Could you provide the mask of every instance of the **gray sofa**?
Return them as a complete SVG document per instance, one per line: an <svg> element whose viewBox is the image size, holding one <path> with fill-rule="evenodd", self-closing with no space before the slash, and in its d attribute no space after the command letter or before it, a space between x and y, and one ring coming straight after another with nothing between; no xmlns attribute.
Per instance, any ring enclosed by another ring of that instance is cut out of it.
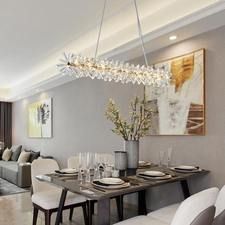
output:
<svg viewBox="0 0 225 225"><path fill-rule="evenodd" d="M30 187L31 185L31 163L18 164L17 162L13 161L6 161L0 160L0 177L10 182L15 184L20 187L24 188L25 187Z"/></svg>

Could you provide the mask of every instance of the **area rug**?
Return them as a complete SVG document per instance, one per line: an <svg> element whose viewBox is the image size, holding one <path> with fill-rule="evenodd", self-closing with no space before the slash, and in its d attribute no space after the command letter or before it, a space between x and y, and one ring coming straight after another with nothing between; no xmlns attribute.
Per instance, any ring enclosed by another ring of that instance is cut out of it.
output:
<svg viewBox="0 0 225 225"><path fill-rule="evenodd" d="M24 189L17 186L1 178L0 179L0 196L10 195L12 194L16 194L20 193L27 192L30 190L28 189Z"/></svg>

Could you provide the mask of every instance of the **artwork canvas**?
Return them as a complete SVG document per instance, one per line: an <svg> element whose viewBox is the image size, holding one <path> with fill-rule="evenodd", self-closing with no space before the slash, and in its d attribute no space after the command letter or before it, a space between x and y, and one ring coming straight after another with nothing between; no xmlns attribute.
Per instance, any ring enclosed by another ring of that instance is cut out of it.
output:
<svg viewBox="0 0 225 225"><path fill-rule="evenodd" d="M50 98L36 102L33 103L28 106L28 136L31 138L51 138L52 136L52 100L53 99Z"/></svg>
<svg viewBox="0 0 225 225"><path fill-rule="evenodd" d="M204 82L204 74L205 50L203 49L181 56L174 58L155 64L155 68L166 68L171 72L172 76L170 85L163 90L155 89L145 85L145 95L152 109L152 127L149 134L152 135L205 135L205 121Z"/></svg>

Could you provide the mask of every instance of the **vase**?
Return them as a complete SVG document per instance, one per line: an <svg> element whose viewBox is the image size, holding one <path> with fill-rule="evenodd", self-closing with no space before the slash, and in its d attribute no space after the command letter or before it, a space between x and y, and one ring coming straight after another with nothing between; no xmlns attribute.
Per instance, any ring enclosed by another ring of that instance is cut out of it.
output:
<svg viewBox="0 0 225 225"><path fill-rule="evenodd" d="M120 170L126 170L127 168L127 152L123 151L115 151L115 169Z"/></svg>
<svg viewBox="0 0 225 225"><path fill-rule="evenodd" d="M139 141L135 141L131 140L133 141L125 141L124 146L125 150L127 153L127 165L128 169L136 169L138 168L139 158Z"/></svg>

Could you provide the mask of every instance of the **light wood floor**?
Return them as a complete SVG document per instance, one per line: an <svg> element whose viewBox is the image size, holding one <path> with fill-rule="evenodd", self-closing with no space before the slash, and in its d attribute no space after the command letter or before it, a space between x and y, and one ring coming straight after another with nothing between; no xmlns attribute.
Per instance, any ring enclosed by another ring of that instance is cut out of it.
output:
<svg viewBox="0 0 225 225"><path fill-rule="evenodd" d="M0 197L0 225L32 225L32 210L31 197L29 192L26 193L18 194ZM76 208L74 212L73 221L70 222L68 218L68 213L69 212L65 211L63 216L64 218L64 225L84 225L83 218L82 210L80 208ZM112 199L112 205L111 209L112 219L111 217L112 224L116 222L117 220L117 215L116 210L115 203ZM135 215L136 215L136 210L125 208L125 218L131 217ZM38 221L37 225L44 225L44 215L40 212L39 214ZM50 224L54 225L55 219L55 214L53 214L52 219L52 223Z"/></svg>

